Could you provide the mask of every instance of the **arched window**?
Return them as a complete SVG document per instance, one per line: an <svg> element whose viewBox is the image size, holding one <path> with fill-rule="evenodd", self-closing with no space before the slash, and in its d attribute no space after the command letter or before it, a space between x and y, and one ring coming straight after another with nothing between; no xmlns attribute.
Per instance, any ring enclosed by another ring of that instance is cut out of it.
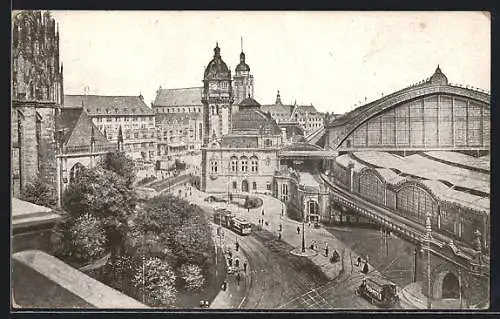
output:
<svg viewBox="0 0 500 319"><path fill-rule="evenodd" d="M255 182L252 183L252 188L253 190L257 190L257 183Z"/></svg>
<svg viewBox="0 0 500 319"><path fill-rule="evenodd" d="M70 173L70 183L72 183L76 181L78 177L85 167L82 164L78 162L71 168Z"/></svg>
<svg viewBox="0 0 500 319"><path fill-rule="evenodd" d="M245 172L244 173L248 172L248 158L244 156L240 158L241 166L241 172Z"/></svg>
<svg viewBox="0 0 500 319"><path fill-rule="evenodd" d="M258 158L256 157L252 157L251 160L251 172L253 173L257 173L258 171Z"/></svg>
<svg viewBox="0 0 500 319"><path fill-rule="evenodd" d="M384 193L385 195L384 183L371 171L367 171L360 175L359 184L359 191L362 196L379 204L384 204Z"/></svg>
<svg viewBox="0 0 500 319"><path fill-rule="evenodd" d="M211 173L213 174L217 174L218 170L218 164L217 160L212 160L211 163Z"/></svg>
<svg viewBox="0 0 500 319"><path fill-rule="evenodd" d="M233 157L235 156L231 157L230 162L230 170L232 173L236 173L238 170L238 161L237 157Z"/></svg>
<svg viewBox="0 0 500 319"><path fill-rule="evenodd" d="M437 204L436 202L427 191L418 186L410 185L412 186L402 187L397 194L397 201L396 205L398 212L408 218L425 225L426 218L426 214L430 213L432 217L431 218L432 223L436 226L437 224Z"/></svg>

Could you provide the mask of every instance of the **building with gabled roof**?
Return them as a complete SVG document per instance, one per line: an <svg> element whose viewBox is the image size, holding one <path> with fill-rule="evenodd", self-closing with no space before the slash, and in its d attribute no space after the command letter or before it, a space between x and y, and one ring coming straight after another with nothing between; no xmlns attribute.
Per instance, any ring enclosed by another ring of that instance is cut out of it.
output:
<svg viewBox="0 0 500 319"><path fill-rule="evenodd" d="M287 124L294 123L298 124L303 130L305 134L309 133L324 126L324 119L325 115L322 113L317 111L313 105L297 105L297 103L291 104L283 104L279 90L278 90L275 103L261 106L261 110L271 115L281 127L282 122Z"/></svg>
<svg viewBox="0 0 500 319"><path fill-rule="evenodd" d="M61 109L56 118L56 130L57 152L56 156L57 176L58 176L56 186L58 203L60 206L62 194L68 185L76 179L82 167L92 168L97 164L104 155L117 150L123 150L123 139L119 139L116 144L110 143L93 122L91 118L83 108L71 108L67 107Z"/></svg>
<svg viewBox="0 0 500 319"><path fill-rule="evenodd" d="M160 86L156 93L155 101L151 104L155 114L166 113L168 114L173 113L201 113L203 106L201 102L203 87L179 88L169 89L165 89Z"/></svg>
<svg viewBox="0 0 500 319"><path fill-rule="evenodd" d="M121 129L124 143L124 150L133 160L155 161L156 157L156 133L154 111L149 107L145 103L142 95L136 96L115 96L93 95L84 94L86 95L65 95L64 108L83 108L101 133L112 143L117 143L120 129Z"/></svg>

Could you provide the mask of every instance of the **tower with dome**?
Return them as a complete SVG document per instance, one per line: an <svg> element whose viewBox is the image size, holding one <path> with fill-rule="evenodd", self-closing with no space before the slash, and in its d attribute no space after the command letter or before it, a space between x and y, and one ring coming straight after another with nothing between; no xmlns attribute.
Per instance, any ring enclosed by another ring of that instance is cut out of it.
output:
<svg viewBox="0 0 500 319"><path fill-rule="evenodd" d="M233 96L231 76L231 72L221 57L220 49L217 42L215 49L213 58L208 64L204 72L202 97L201 99L203 106L203 117L204 135L203 144L207 145L211 140L218 139L224 135L228 134L230 129L231 116L233 103Z"/></svg>
<svg viewBox="0 0 500 319"><path fill-rule="evenodd" d="M243 50L243 39L241 39L241 44L240 63L236 66L235 70L235 74L233 78L233 93L235 106L233 109L233 113L237 112L238 104L248 97L254 97L254 79L252 74L250 74L250 67L246 62L246 58L245 54Z"/></svg>

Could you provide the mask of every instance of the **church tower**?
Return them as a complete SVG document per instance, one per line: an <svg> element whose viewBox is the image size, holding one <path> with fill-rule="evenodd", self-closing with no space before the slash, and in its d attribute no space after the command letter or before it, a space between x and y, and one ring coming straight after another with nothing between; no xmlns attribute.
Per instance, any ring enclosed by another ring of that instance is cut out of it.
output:
<svg viewBox="0 0 500 319"><path fill-rule="evenodd" d="M246 63L245 58L245 54L243 51L243 39L241 39L241 45L240 62L237 66L235 70L233 90L233 93L236 107L233 108L233 113L237 112L239 103L246 98L249 97L253 98L254 94L254 82L253 75L250 74L250 67Z"/></svg>
<svg viewBox="0 0 500 319"><path fill-rule="evenodd" d="M228 134L231 126L231 121L233 100L233 96L231 78L231 72L221 57L220 50L217 43L214 49L214 56L205 69L203 81L204 87L202 96L203 112L203 121L204 131L203 144L206 146L212 140Z"/></svg>

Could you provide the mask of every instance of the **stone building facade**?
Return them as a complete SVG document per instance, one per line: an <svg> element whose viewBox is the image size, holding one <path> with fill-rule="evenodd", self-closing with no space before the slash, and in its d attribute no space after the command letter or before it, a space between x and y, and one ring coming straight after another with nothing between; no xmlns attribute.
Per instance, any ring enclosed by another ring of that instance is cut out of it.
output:
<svg viewBox="0 0 500 319"><path fill-rule="evenodd" d="M185 154L196 150L200 150L202 142L202 118L201 113L173 113L175 114L156 113L155 117L157 132L157 159L165 159L185 155Z"/></svg>
<svg viewBox="0 0 500 319"><path fill-rule="evenodd" d="M24 185L38 176L44 181L55 186L56 176L55 153L55 117L64 99L63 86L63 67L59 59L59 31L55 21L48 12L36 11L14 11L13 15L12 34L12 94L11 123L12 157L12 176L13 196L19 196Z"/></svg>
<svg viewBox="0 0 500 319"><path fill-rule="evenodd" d="M257 193L272 193L272 185L274 173L278 170L279 166L278 152L282 145L282 132L273 119L267 114L260 111L260 104L251 98L247 98L240 103L238 112L233 115L231 125L231 133L226 135L219 139L212 140L209 144L202 148L202 190L207 192L240 194Z"/></svg>
<svg viewBox="0 0 500 319"><path fill-rule="evenodd" d="M157 144L157 137L155 119L153 110L145 104L142 95L136 96L111 96L89 95L66 95L64 107L83 107L96 126L106 137L108 141L114 144L118 143L118 136L121 128L124 145L124 150L132 159L150 162L156 160Z"/></svg>

